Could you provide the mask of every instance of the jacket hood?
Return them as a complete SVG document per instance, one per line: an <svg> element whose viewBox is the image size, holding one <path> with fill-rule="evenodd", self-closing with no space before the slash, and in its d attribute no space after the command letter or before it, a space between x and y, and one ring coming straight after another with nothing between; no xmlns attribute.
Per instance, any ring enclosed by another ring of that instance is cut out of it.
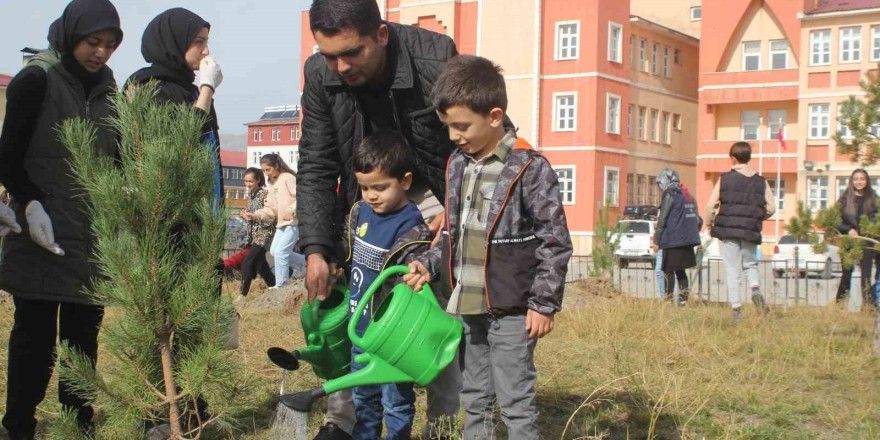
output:
<svg viewBox="0 0 880 440"><path fill-rule="evenodd" d="M76 44L88 35L105 30L110 30L116 33L117 47L121 44L123 37L118 13L114 5L109 0L74 0L66 6L62 15L51 24L49 30L47 38L51 48L63 54L71 53Z"/></svg>
<svg viewBox="0 0 880 440"><path fill-rule="evenodd" d="M739 164L732 166L732 170L736 171L741 174L747 177L752 177L758 173L747 164Z"/></svg>
<svg viewBox="0 0 880 440"><path fill-rule="evenodd" d="M185 61L185 53L202 28L210 28L210 24L195 13L183 8L172 8L156 16L147 26L143 35L141 50L144 59L155 68L159 68L165 75L169 75L191 84L195 78L195 74Z"/></svg>

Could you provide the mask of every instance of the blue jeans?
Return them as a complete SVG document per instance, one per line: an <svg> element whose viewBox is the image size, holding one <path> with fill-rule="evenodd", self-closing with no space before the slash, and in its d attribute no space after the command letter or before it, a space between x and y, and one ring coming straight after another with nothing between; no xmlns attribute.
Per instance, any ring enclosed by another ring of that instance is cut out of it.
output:
<svg viewBox="0 0 880 440"><path fill-rule="evenodd" d="M415 402L416 398L412 383L399 383L357 387L351 390L355 407L356 421L352 434L353 440L372 440L381 438L383 415L387 432L384 438L388 440L410 439L415 411ZM362 369L362 365L354 363L354 356L363 352L358 348L353 346L351 372Z"/></svg>
<svg viewBox="0 0 880 440"><path fill-rule="evenodd" d="M659 249L656 253L655 266L655 276L657 280L658 286L658 293L660 300L666 300L665 285L665 275L662 269L663 255L663 250ZM677 297L679 287L676 283L675 290L675 294Z"/></svg>
<svg viewBox="0 0 880 440"><path fill-rule="evenodd" d="M275 260L275 274L276 282L275 287L280 287L287 283L289 276L289 270L281 270L278 268L293 268L295 273L304 273L305 257L301 254L294 253L293 248L299 237L299 233L298 226L285 226L277 229L271 247L270 252L273 256Z"/></svg>

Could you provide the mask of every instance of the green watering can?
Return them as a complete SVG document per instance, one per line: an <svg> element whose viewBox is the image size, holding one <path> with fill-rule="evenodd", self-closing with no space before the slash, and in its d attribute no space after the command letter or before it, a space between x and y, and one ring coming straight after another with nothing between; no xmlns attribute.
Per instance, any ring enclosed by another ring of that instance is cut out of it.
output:
<svg viewBox="0 0 880 440"><path fill-rule="evenodd" d="M390 383L413 382L421 386L431 383L453 360L458 350L463 328L459 320L447 314L439 305L429 285L425 284L422 291L415 293L407 284L401 283L394 287L388 296L375 310L361 338L356 333L357 319L349 320L348 335L352 342L365 352L355 357L354 362L366 366L360 370L326 382L320 387L311 390L279 396L284 405L301 412L308 412L314 400L331 393L355 387ZM409 274L407 266L393 266L383 271L371 285L360 300L353 316L361 316L372 297L388 277Z"/></svg>
<svg viewBox="0 0 880 440"><path fill-rule="evenodd" d="M349 305L349 290L344 282L333 287L330 294L322 301L316 299L313 303L306 302L301 309L301 321L307 346L291 352L279 347L273 347L267 350L268 357L281 368L291 371L299 369L299 359L310 363L316 376L325 380L331 380L348 374L350 370L351 352L351 341L348 337L347 328Z"/></svg>

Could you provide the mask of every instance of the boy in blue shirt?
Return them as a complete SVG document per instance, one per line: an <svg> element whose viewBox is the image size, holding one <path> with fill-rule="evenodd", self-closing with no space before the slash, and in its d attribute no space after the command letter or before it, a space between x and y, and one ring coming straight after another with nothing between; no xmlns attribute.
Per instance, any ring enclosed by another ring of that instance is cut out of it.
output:
<svg viewBox="0 0 880 440"><path fill-rule="evenodd" d="M407 264L429 249L432 236L418 208L407 197L413 176L404 138L398 132L380 131L364 139L353 158L353 166L363 200L354 204L348 217L345 244L346 263L350 268L350 316L354 311L359 300L384 268L399 264ZM387 432L385 439L410 439L415 409L415 396L412 382L353 388L352 392L357 420L352 433L352 439L381 439L383 415ZM372 304L368 305L363 316L349 318L358 319L357 334L362 335L371 317L373 306L381 303L381 298L374 298ZM352 350L352 358L362 352L356 345ZM352 372L363 368L352 361Z"/></svg>

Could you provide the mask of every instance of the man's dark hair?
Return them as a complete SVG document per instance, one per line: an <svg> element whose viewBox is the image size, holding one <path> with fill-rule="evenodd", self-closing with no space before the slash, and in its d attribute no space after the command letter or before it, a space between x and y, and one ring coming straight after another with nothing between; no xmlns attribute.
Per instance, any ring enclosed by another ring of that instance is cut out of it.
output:
<svg viewBox="0 0 880 440"><path fill-rule="evenodd" d="M399 180L403 179L407 172L413 171L405 138L397 131L383 130L374 133L363 140L353 158L353 167L356 172L369 173L378 169Z"/></svg>
<svg viewBox="0 0 880 440"><path fill-rule="evenodd" d="M320 32L327 36L334 36L346 29L355 28L360 36L369 36L375 38L382 21L378 5L375 0L314 0L309 11L311 33Z"/></svg>
<svg viewBox="0 0 880 440"><path fill-rule="evenodd" d="M751 146L748 142L741 141L734 143L731 147L729 155L735 159L738 163L742 164L746 164L750 161L751 157Z"/></svg>
<svg viewBox="0 0 880 440"><path fill-rule="evenodd" d="M432 91L432 101L436 110L444 114L449 107L462 105L479 114L486 115L494 108L499 108L506 112L508 102L505 83L501 67L486 58L468 55L458 55L447 62L444 70L437 79Z"/></svg>

